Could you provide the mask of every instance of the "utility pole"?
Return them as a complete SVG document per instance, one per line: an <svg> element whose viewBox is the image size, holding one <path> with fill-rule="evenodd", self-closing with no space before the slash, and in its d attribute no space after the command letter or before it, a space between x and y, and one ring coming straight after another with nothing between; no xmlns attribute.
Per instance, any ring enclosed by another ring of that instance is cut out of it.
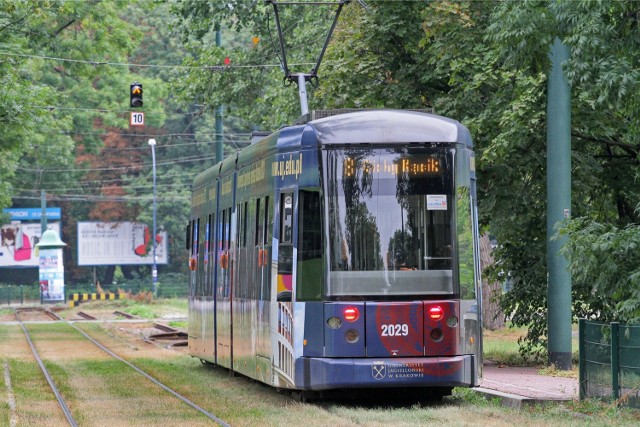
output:
<svg viewBox="0 0 640 427"><path fill-rule="evenodd" d="M548 347L549 363L562 370L570 370L572 365L571 354L572 331L571 278L567 260L559 251L566 242L566 238L553 239L556 224L566 218L570 218L571 198L571 97L570 88L561 66L569 59L569 50L557 37L550 50L551 68L548 75L547 122L547 226L548 304Z"/></svg>
<svg viewBox="0 0 640 427"><path fill-rule="evenodd" d="M153 254L152 277L152 291L154 298L157 294L157 283L158 279L157 270L157 257L156 253L157 241L156 237L157 233L156 228L156 168L155 151L156 139L149 139L148 143L151 147L152 155L152 164L153 186L153 227L152 242Z"/></svg>
<svg viewBox="0 0 640 427"><path fill-rule="evenodd" d="M47 206L46 199L46 194L45 190L41 190L41 237L47 229L47 221L48 219L46 213Z"/></svg>

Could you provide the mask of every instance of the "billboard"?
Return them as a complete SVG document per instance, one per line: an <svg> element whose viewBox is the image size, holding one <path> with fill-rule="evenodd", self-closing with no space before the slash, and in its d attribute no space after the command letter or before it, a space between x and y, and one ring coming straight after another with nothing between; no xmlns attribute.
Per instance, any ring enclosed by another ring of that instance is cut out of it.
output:
<svg viewBox="0 0 640 427"><path fill-rule="evenodd" d="M0 267L39 267L39 260L35 246L40 240L41 236L41 226L40 222L35 222L25 223L18 221L14 221L10 224L0 226ZM48 228L54 230L60 235L60 222L48 222Z"/></svg>
<svg viewBox="0 0 640 427"><path fill-rule="evenodd" d="M42 208L4 208L3 212L7 213L11 216L11 220L26 221L40 221L42 216ZM45 215L48 220L61 220L61 208L45 208Z"/></svg>
<svg viewBox="0 0 640 427"><path fill-rule="evenodd" d="M153 251L150 228L143 223L125 222L78 222L78 265L83 266L114 265L153 265ZM156 250L156 264L168 264L168 248L166 231L162 230L157 233L156 238L157 245Z"/></svg>

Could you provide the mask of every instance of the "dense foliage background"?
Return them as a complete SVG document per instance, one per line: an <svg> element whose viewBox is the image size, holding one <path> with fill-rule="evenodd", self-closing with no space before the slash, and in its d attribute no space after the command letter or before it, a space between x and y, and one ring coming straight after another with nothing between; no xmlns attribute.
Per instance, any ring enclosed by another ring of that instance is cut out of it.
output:
<svg viewBox="0 0 640 427"><path fill-rule="evenodd" d="M564 70L572 85L572 219L558 230L570 237L565 252L572 264L574 317L592 316L607 320L640 322L639 198L637 182L639 167L640 10L634 2L606 1L526 1L397 1L367 0L346 5L319 71L319 84L308 88L311 109L350 107L432 108L467 125L475 140L479 170L481 226L498 239L495 268L485 273L498 280L509 273L515 280L513 289L500 300L504 311L514 324L530 326L523 350L533 353L545 349L546 317L546 77L550 43L559 37L572 51ZM260 0L187 0L171 2L103 2L0 0L0 206L39 206L39 193L45 189L50 205L62 206L64 239L74 243L77 220L151 220L151 168L148 138L158 140L158 217L171 236L170 263L159 272L186 272L183 229L188 213L189 184L197 172L214 163L214 109L224 104L225 154L244 146L251 130L271 130L294 121L300 113L296 87L284 85L272 6ZM307 5L281 7L287 58L293 72L312 70L336 7ZM128 126L128 85L135 80L144 84L147 127L137 130ZM107 284L115 278L148 275L148 268L99 268L99 279ZM76 282L91 282L92 271L74 265L75 250L71 244L67 254L68 278ZM216 47L215 29L221 29L223 44ZM3 282L16 272L2 270Z"/></svg>

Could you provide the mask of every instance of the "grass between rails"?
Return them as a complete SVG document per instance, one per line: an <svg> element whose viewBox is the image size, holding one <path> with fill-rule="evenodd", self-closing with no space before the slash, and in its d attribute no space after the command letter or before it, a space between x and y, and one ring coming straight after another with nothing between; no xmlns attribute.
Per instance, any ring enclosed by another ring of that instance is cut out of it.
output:
<svg viewBox="0 0 640 427"><path fill-rule="evenodd" d="M138 426L171 425L199 426L210 425L210 421L184 404L173 396L160 390L158 386L147 380L121 362L111 358L69 326L65 324L31 324L27 326L48 370L79 425L88 426ZM53 402L53 406L45 410L37 410L37 405L19 405L18 416L22 421L18 425L41 425L39 418L46 417L46 411L60 413L52 394L46 385L39 387L43 394L34 396L33 386L24 391L18 386L14 387L17 402ZM15 375L16 381L22 386L31 384L17 371ZM49 425L65 425L64 420ZM43 378L37 371L32 378ZM31 415L34 411L31 406L35 407L38 417ZM66 352L58 343L65 342ZM37 367L34 362L30 367Z"/></svg>

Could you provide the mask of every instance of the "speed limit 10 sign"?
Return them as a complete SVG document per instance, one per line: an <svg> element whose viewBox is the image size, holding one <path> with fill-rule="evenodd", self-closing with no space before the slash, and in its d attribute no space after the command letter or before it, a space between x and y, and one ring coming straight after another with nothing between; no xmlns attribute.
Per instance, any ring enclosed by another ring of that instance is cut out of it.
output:
<svg viewBox="0 0 640 427"><path fill-rule="evenodd" d="M144 113L142 112L131 112L130 119L130 125L135 126L143 126L144 124Z"/></svg>

